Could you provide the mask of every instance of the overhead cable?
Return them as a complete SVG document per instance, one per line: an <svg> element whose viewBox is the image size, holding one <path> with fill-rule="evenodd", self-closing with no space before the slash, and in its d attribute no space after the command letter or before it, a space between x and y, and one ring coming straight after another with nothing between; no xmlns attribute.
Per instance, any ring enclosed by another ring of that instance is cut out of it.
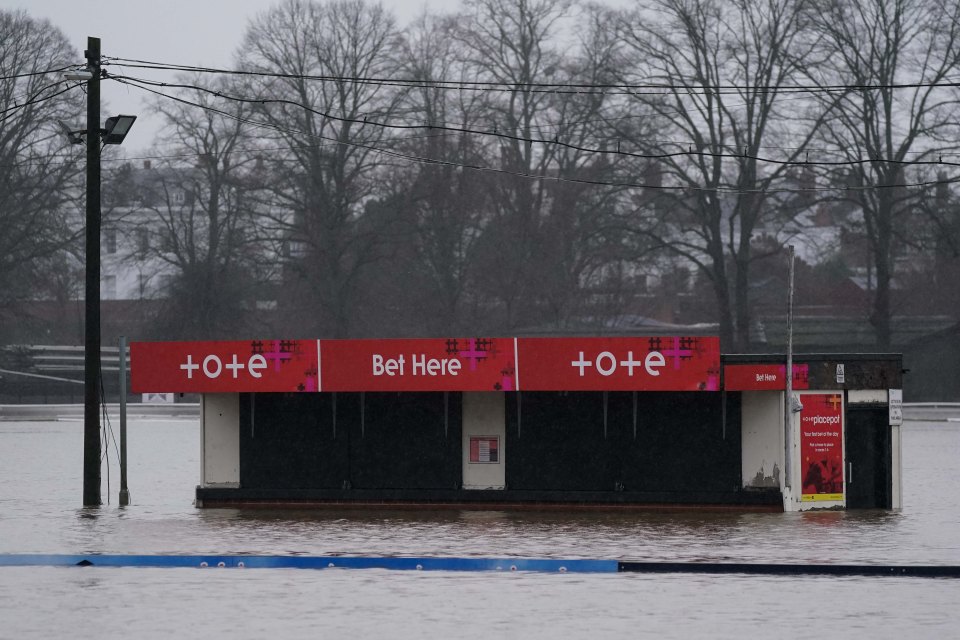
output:
<svg viewBox="0 0 960 640"><path fill-rule="evenodd" d="M40 71L38 71L0 76L0 81L46 75L56 73L60 73L76 66L77 65L70 64L62 67Z"/></svg>
<svg viewBox="0 0 960 640"><path fill-rule="evenodd" d="M286 73L277 71L229 69L172 64L125 58L105 57L103 66L115 64L127 67L155 70L245 76L250 76L367 84L461 90L528 91L588 93L601 93L618 90L628 94L647 91L670 93L738 93L744 91L762 93L828 93L893 89L893 90L944 87L960 87L960 82L876 83L862 83L823 85L818 84L774 85L703 84L697 85L652 82L648 83L585 83L493 81L456 81L429 79L323 75Z"/></svg>
<svg viewBox="0 0 960 640"><path fill-rule="evenodd" d="M784 187L749 189L719 186L711 187L672 185L655 185L621 181L605 181L537 174L494 167L419 156L382 148L360 142L340 140L266 122L262 122L240 117L226 111L167 94L124 78L113 76L116 81L171 100L215 113L239 122L284 133L316 138L340 145L364 149L368 151L422 164L446 166L514 176L533 180L610 187L678 191L730 193L795 193L825 191L831 192L914 187L928 187L960 181L960 177L951 179L884 185L833 187Z"/></svg>
<svg viewBox="0 0 960 640"><path fill-rule="evenodd" d="M746 152L725 152L689 149L665 153L645 153L629 151L618 148L594 148L562 141L558 136L551 139L527 137L500 131L493 131L434 124L400 124L377 121L369 117L359 118L350 118L319 110L297 101L281 98L249 98L231 95L223 91L189 84L160 82L126 76L110 76L109 78L134 86L142 85L165 88L194 90L235 102L260 105L277 104L293 106L327 119L348 123L402 130L436 130L456 133L486 136L529 144L552 145L586 153L629 157L648 160L663 160L682 157L702 157L750 160L762 163L789 166L851 166L875 163L876 159L864 158L840 160L785 160L766 157ZM960 162L944 161L941 156L936 160L909 160L883 159L885 163L898 165L960 166Z"/></svg>

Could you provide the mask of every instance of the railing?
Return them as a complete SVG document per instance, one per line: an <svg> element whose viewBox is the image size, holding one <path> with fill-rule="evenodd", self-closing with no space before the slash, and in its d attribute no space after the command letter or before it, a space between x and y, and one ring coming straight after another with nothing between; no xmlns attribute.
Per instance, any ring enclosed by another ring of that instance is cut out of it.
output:
<svg viewBox="0 0 960 640"><path fill-rule="evenodd" d="M83 402L84 360L84 347L65 345L0 345L0 403L17 404L70 404ZM103 376L102 383L104 394L109 401L117 401L119 382L119 350L117 346L103 345L101 349L101 369Z"/></svg>
<svg viewBox="0 0 960 640"><path fill-rule="evenodd" d="M916 403L904 403L903 408L904 419L908 421L937 421L960 422L960 402L920 402Z"/></svg>
<svg viewBox="0 0 960 640"><path fill-rule="evenodd" d="M84 408L82 404L0 404L0 421L33 421L82 420ZM200 413L199 403L135 403L127 405L128 417L135 418L199 419ZM113 419L119 415L119 406L115 403L108 403L107 408L108 415Z"/></svg>
<svg viewBox="0 0 960 640"><path fill-rule="evenodd" d="M960 410L960 402L916 402L912 403L904 403L904 409L912 408L925 409L937 409Z"/></svg>

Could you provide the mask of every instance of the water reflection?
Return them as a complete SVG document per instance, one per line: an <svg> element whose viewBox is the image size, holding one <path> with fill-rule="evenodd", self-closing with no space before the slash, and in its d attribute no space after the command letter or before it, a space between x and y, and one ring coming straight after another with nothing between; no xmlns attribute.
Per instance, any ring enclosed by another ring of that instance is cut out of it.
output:
<svg viewBox="0 0 960 640"><path fill-rule="evenodd" d="M960 425L908 423L903 436L904 511L823 511L785 514L726 511L537 512L322 509L195 509L192 505L194 487L199 476L199 425L189 421L133 423L129 426L131 505L80 508L82 426L78 423L0 423L0 487L0 552L81 553L208 553L497 556L784 562L959 563L960 498L944 479L953 477L955 461L960 458Z"/></svg>
<svg viewBox="0 0 960 640"><path fill-rule="evenodd" d="M0 423L0 553L309 554L620 558L636 560L960 564L960 496L956 490L955 465L960 456L960 425L907 424L903 436L904 510L794 513L680 512L561 512L194 509L191 499L199 474L199 424L181 421L129 424L131 507L81 508L82 423ZM187 570L29 567L0 569L0 637L380 637L537 638L622 636L744 638L775 628L775 634L796 638L818 629L841 630L856 637L950 637L955 634L960 580L675 575L473 574L440 572L326 571L219 569ZM120 488L104 486L105 498Z"/></svg>
<svg viewBox="0 0 960 640"><path fill-rule="evenodd" d="M603 558L670 561L674 560L796 562L840 561L886 563L897 559L918 562L916 541L907 546L898 528L907 515L878 511L856 512L812 512L795 514L630 512L622 513L465 511L285 510L210 509L198 511L199 526L213 538L230 544L224 552L374 555L432 555Z"/></svg>

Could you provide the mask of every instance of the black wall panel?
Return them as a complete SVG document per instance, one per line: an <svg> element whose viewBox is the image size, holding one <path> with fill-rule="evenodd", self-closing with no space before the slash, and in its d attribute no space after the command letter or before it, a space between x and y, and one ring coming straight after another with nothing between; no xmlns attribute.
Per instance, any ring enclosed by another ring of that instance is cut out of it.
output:
<svg viewBox="0 0 960 640"><path fill-rule="evenodd" d="M240 394L240 481L243 488L253 489L272 488L294 489L341 488L348 477L347 456L347 435L343 426L345 414L349 414L350 398L337 397L337 419L335 424L333 413L334 399L332 394L282 393Z"/></svg>
<svg viewBox="0 0 960 640"><path fill-rule="evenodd" d="M619 468L610 462L616 458L620 426L608 416L606 437L604 433L603 392L527 392L520 395L519 423L517 409L518 398L516 393L508 393L506 407L506 483L509 490L614 490L619 477Z"/></svg>
<svg viewBox="0 0 960 640"><path fill-rule="evenodd" d="M445 407L445 393L364 393L363 398L363 418L354 422L350 435L350 475L353 488L366 489L457 489L461 482L461 397L459 393L448 393Z"/></svg>
<svg viewBox="0 0 960 640"><path fill-rule="evenodd" d="M722 393L637 393L623 392L609 392L604 420L604 394L600 392L528 392L507 394L507 486L516 490L611 490L665 492L729 492L738 490L740 481L740 394L728 394L725 403ZM724 430L724 410L728 426Z"/></svg>
<svg viewBox="0 0 960 640"><path fill-rule="evenodd" d="M846 481L846 508L892 508L892 441L889 423L889 410L887 406L847 404L846 411L845 457L847 465L844 473Z"/></svg>
<svg viewBox="0 0 960 640"><path fill-rule="evenodd" d="M741 445L740 438L740 393L728 393L725 402L722 393L638 393L636 439L631 424L630 437L624 439L621 450L623 483L628 491L691 491L726 492L739 490ZM726 412L726 426L724 430L724 412Z"/></svg>
<svg viewBox="0 0 960 640"><path fill-rule="evenodd" d="M461 480L461 407L460 394L448 394L445 402L444 393L393 393L271 394L241 394L240 477L243 489L416 489L457 488Z"/></svg>
<svg viewBox="0 0 960 640"><path fill-rule="evenodd" d="M722 393L637 393L621 392L603 392L532 392L506 395L506 481L508 489L534 491L737 492L740 481L740 394L728 393L725 405ZM326 393L241 395L240 478L243 489L455 489L462 481L461 457L462 405L460 393Z"/></svg>

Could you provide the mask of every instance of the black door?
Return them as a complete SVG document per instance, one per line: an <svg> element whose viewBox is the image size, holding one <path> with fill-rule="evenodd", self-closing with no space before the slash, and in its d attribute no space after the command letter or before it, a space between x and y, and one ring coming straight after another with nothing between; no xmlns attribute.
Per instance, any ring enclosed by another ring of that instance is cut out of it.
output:
<svg viewBox="0 0 960 640"><path fill-rule="evenodd" d="M891 434L888 417L887 405L848 405L846 413L846 496L848 508L892 508L891 453Z"/></svg>

